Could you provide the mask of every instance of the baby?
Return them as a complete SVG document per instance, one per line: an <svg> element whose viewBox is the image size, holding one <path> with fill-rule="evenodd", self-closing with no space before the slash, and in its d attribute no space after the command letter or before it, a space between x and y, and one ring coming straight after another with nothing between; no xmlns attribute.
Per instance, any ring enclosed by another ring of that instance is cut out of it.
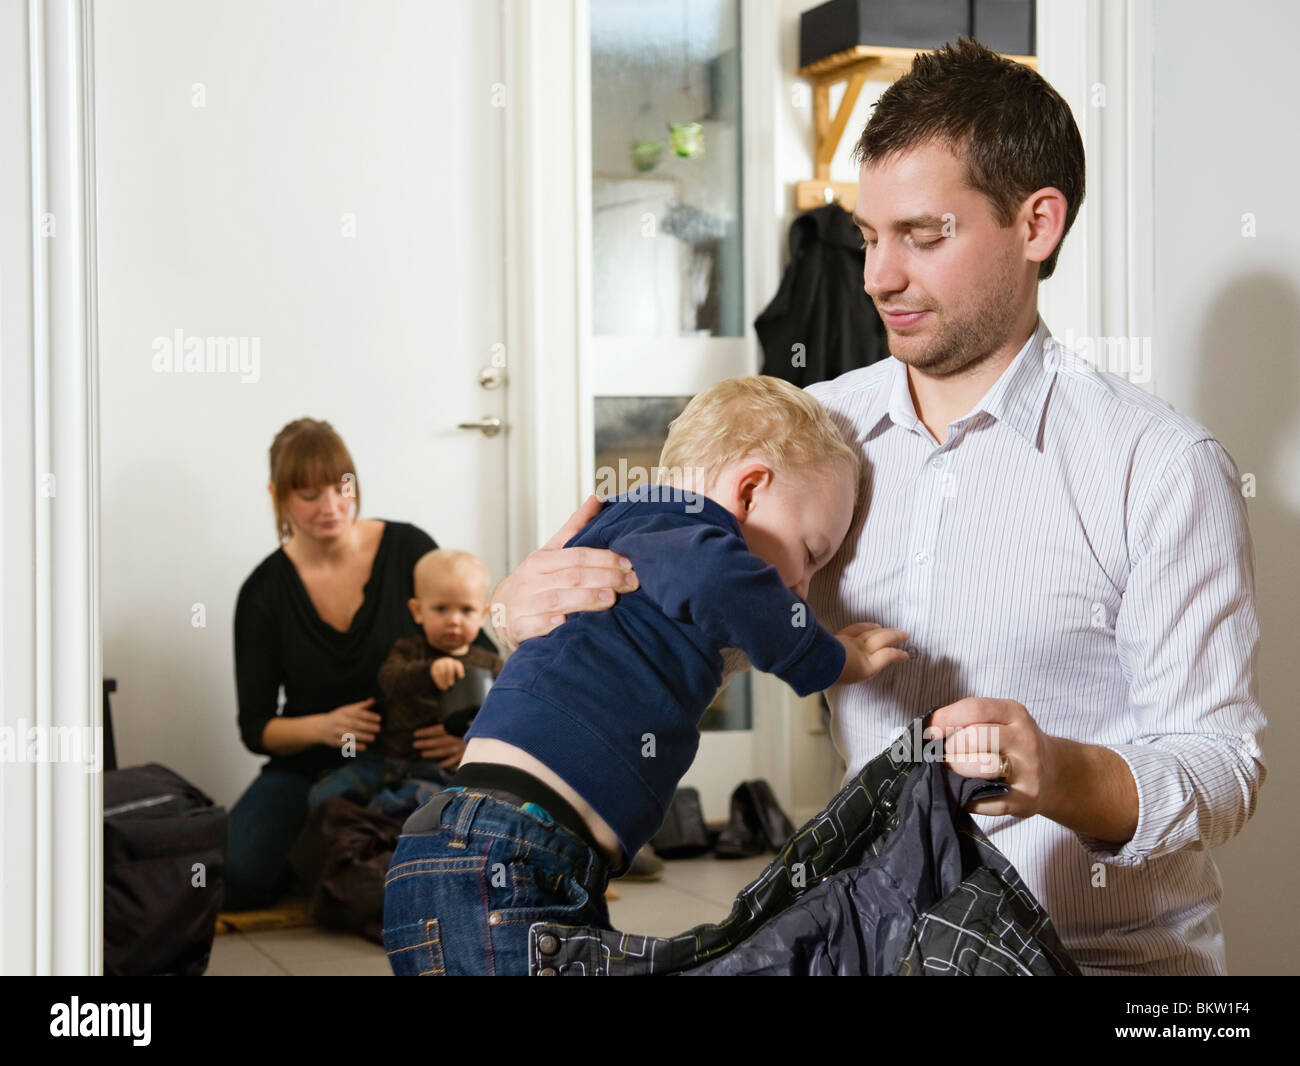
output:
<svg viewBox="0 0 1300 1066"><path fill-rule="evenodd" d="M420 728L443 721L445 713L438 696L466 676L466 668L487 669L495 679L504 665L500 657L475 642L488 611L489 570L483 562L469 552L438 549L424 554L415 567L413 579L414 597L408 602L411 613L424 635L398 639L380 670L378 679L386 699L383 727L374 744L379 754L406 759L414 755L413 732Z"/></svg>
<svg viewBox="0 0 1300 1066"><path fill-rule="evenodd" d="M395 973L528 973L528 927L538 920L610 928L603 892L611 870L619 870L659 828L677 785L699 748L698 721L723 682L723 649L738 648L755 667L780 677L801 696L870 678L903 658L907 634L862 621L833 635L818 624L805 601L810 579L840 548L860 498L860 461L816 399L772 376L726 380L694 398L671 426L660 460L660 484L605 501L601 513L566 545L606 548L630 558L640 586L605 611L576 613L552 633L525 641L510 659L474 722L460 769L449 787L410 817L395 850L386 885L384 942Z"/></svg>
<svg viewBox="0 0 1300 1066"><path fill-rule="evenodd" d="M382 729L372 744L312 788L308 806L315 807L331 796L341 796L365 804L384 788L410 778L446 783L447 777L439 763L424 758L414 748L415 730L443 722L454 735L463 735L467 723L447 721L446 692L463 679L485 681L477 687L487 688L485 670L494 678L501 674L503 659L476 641L486 616L490 574L485 564L469 552L437 549L420 557L413 571L413 597L407 602L413 617L424 633L396 640L377 677L385 698ZM480 677L467 676L466 670L480 670Z"/></svg>

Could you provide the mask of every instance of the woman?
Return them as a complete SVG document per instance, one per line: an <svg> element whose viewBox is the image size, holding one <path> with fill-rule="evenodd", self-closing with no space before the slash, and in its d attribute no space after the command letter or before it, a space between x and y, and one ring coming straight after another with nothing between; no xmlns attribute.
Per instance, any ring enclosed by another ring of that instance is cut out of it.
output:
<svg viewBox="0 0 1300 1066"><path fill-rule="evenodd" d="M342 764L344 739L352 735L358 753L376 738L382 719L377 674L395 640L418 632L408 607L415 561L438 545L423 530L406 523L359 518L360 494L350 454L329 423L302 418L283 427L270 448L270 491L281 546L258 566L242 585L235 610L235 653L240 733L246 748L271 757L230 813L225 908L237 910L269 906L292 882L286 858L307 817L307 795L317 779ZM465 742L432 725L416 732L414 745L421 756L454 770ZM482 632L476 641L495 652L495 644ZM283 686L285 703L277 716L278 693Z"/></svg>

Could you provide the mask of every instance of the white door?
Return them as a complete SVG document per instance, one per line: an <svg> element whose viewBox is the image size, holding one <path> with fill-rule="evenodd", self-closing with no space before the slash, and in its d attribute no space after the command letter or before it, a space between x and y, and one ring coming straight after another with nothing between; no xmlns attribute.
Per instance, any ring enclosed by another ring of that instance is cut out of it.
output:
<svg viewBox="0 0 1300 1066"><path fill-rule="evenodd" d="M505 440L457 424L507 415L505 388L484 388L479 373L501 357L505 344L502 4L443 0L370 0L360 3L307 0L117 0L94 7L102 436L104 674L120 681L113 712L122 759L166 762L229 805L251 778L258 761L237 740L231 645L232 610L241 581L277 544L267 490L269 444L282 424L302 416L327 419L343 437L356 463L365 516L414 522L441 545L472 550L500 577L506 569ZM245 353L241 368L166 371L162 352L195 339Z"/></svg>

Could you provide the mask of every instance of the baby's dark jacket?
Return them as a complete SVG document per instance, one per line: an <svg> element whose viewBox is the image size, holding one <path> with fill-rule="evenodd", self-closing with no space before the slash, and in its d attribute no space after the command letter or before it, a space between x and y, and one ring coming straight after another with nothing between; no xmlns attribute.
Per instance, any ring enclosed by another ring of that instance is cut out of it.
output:
<svg viewBox="0 0 1300 1066"><path fill-rule="evenodd" d="M459 660L466 670L477 667L490 670L494 679L500 674L504 663L501 657L476 644L472 644L464 655L451 655L434 647L421 634L398 639L380 669L378 679L386 699L383 725L374 745L375 754L397 758L414 758L413 735L415 730L441 722L440 691L431 676L431 664L438 658L449 657Z"/></svg>

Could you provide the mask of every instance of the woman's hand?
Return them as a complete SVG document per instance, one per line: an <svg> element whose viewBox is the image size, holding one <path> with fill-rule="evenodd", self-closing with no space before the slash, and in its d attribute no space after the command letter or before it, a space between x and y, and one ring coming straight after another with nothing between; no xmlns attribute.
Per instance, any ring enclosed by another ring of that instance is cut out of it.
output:
<svg viewBox="0 0 1300 1066"><path fill-rule="evenodd" d="M333 748L342 748L349 734L355 739L355 751L362 751L377 737L382 720L379 714L370 710L375 701L373 697L362 701L344 705L318 716L318 742Z"/></svg>
<svg viewBox="0 0 1300 1066"><path fill-rule="evenodd" d="M591 548L565 548L561 547L599 513L602 502L592 494L547 543L527 556L517 569L499 584L491 597L493 629L510 650L531 637L547 634L562 624L568 612L606 609L614 603L616 593L632 591L639 586L630 561L608 550Z"/></svg>
<svg viewBox="0 0 1300 1066"><path fill-rule="evenodd" d="M448 734L442 724L418 728L413 733L413 747L421 759L438 761L445 770L453 770L457 768L465 750L465 739Z"/></svg>

